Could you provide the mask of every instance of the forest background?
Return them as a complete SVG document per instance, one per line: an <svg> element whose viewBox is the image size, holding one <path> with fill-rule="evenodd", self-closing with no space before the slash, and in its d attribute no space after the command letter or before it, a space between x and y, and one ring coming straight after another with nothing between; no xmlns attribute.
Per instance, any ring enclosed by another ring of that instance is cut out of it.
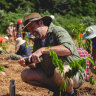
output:
<svg viewBox="0 0 96 96"><path fill-rule="evenodd" d="M22 19L24 22L24 16L30 13L35 12L39 12L42 16L49 15L47 16L53 15L55 16L55 20L53 22L57 25L59 25L65 28L69 33L72 37L72 38L76 39L78 36L78 34L83 33L86 27L96 24L96 0L0 0L0 33L6 33L6 30L10 23L10 22L17 23L18 19Z"/></svg>

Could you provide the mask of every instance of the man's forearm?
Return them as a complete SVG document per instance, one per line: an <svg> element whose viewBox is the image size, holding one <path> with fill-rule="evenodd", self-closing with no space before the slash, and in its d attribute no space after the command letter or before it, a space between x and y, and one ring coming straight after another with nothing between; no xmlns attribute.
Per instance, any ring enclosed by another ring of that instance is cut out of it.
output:
<svg viewBox="0 0 96 96"><path fill-rule="evenodd" d="M53 46L49 48L45 47L42 48L42 54L49 54L49 50L55 51L58 56L62 56L71 55L71 51L62 45L57 45L59 46Z"/></svg>

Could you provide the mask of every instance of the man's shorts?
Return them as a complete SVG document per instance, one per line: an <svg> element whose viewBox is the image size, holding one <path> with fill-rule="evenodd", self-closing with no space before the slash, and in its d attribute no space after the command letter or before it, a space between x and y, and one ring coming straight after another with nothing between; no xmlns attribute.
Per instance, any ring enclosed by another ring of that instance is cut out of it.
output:
<svg viewBox="0 0 96 96"><path fill-rule="evenodd" d="M73 78L73 82L76 82L74 84L74 88L77 88L81 86L84 82L86 78L86 72L83 68L83 72L82 73L79 69L79 73L78 71L77 73Z"/></svg>
<svg viewBox="0 0 96 96"><path fill-rule="evenodd" d="M86 78L86 72L83 68L83 72L81 72L80 69L74 77L73 75L73 79L72 77L74 84L74 88L79 88L84 82ZM71 69L69 65L63 65L67 67L65 68Z"/></svg>

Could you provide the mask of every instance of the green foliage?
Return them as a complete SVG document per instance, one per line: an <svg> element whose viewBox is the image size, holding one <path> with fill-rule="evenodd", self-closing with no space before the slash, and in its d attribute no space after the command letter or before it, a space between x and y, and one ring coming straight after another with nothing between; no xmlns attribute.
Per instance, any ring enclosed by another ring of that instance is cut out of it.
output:
<svg viewBox="0 0 96 96"><path fill-rule="evenodd" d="M0 43L0 51L4 54L6 54L6 43L4 42L2 43Z"/></svg>
<svg viewBox="0 0 96 96"><path fill-rule="evenodd" d="M85 16L87 17L82 17L82 21L86 27L91 26L89 25L94 25L95 24L94 19L89 16Z"/></svg>
<svg viewBox="0 0 96 96"><path fill-rule="evenodd" d="M92 40L89 39L88 38L84 44L83 48L85 49L90 53L92 53Z"/></svg>
<svg viewBox="0 0 96 96"><path fill-rule="evenodd" d="M61 59L59 59L56 53L56 52L50 50L49 53L49 54L52 58L52 61L56 68L57 66L60 73L61 74L63 72L64 68L63 67L63 63Z"/></svg>
<svg viewBox="0 0 96 96"><path fill-rule="evenodd" d="M94 85L95 83L94 79L91 77L89 77L90 84Z"/></svg>
<svg viewBox="0 0 96 96"><path fill-rule="evenodd" d="M3 72L5 71L2 69L4 69L1 65L0 67L0 71Z"/></svg>
<svg viewBox="0 0 96 96"><path fill-rule="evenodd" d="M95 14L96 12L95 11L96 7L93 2L93 0L88 0L85 2L83 1L82 3L84 4L84 8L83 6L82 8L85 13L82 14L86 15L86 14L90 16L96 15ZM96 5L96 2L95 3ZM93 10L92 11L92 9L93 9Z"/></svg>
<svg viewBox="0 0 96 96"><path fill-rule="evenodd" d="M84 57L84 59L88 59L94 67L95 64L94 63L94 60L90 57Z"/></svg>
<svg viewBox="0 0 96 96"><path fill-rule="evenodd" d="M61 86L60 87L60 91L61 89L64 93L65 90L66 93L66 90L67 82L63 82ZM60 94L60 96L61 96L61 95Z"/></svg>
<svg viewBox="0 0 96 96"><path fill-rule="evenodd" d="M55 16L55 20L52 22L58 26L60 26L64 27L63 24L64 24L64 20L63 16L62 16L59 14L55 13L54 16Z"/></svg>
<svg viewBox="0 0 96 96"><path fill-rule="evenodd" d="M10 22L17 23L17 22L20 17L23 21L24 15L23 13L19 14L21 13L16 13L10 12L6 13L5 11L1 10L0 11L0 18L1 26L0 27L1 31L0 32L2 33L6 33L6 29L7 29L10 23Z"/></svg>
<svg viewBox="0 0 96 96"><path fill-rule="evenodd" d="M94 16L96 13L96 1L92 0L86 0L88 1L80 0L47 0L45 3L45 0L10 0L12 1L8 0L1 0L0 3L0 9L5 10L7 12L11 11L12 12L16 12L18 11L16 11L19 7L23 9L20 11L19 11L21 14L21 11L24 11L25 13L30 10L32 12L38 12L42 13L47 10L51 13L59 13L63 15L68 14L72 15L73 16L79 16L81 15L86 16L90 15L88 16Z"/></svg>
<svg viewBox="0 0 96 96"><path fill-rule="evenodd" d="M27 53L29 56L28 51L28 44L29 43L25 42L25 46L27 49Z"/></svg>
<svg viewBox="0 0 96 96"><path fill-rule="evenodd" d="M1 33L5 30L2 30L7 27L3 24L6 23L5 20L6 14L4 10L0 10L0 22L1 24L0 29L1 29L0 33Z"/></svg>
<svg viewBox="0 0 96 96"><path fill-rule="evenodd" d="M49 11L47 10L42 13L41 11L41 15L42 17L48 15L46 16L50 16L51 15Z"/></svg>
<svg viewBox="0 0 96 96"><path fill-rule="evenodd" d="M91 68L91 72L95 74L96 74L96 68L94 69L95 68Z"/></svg>
<svg viewBox="0 0 96 96"><path fill-rule="evenodd" d="M96 7L95 5L96 3L96 2L92 1L94 0L86 0L88 1L80 0L69 0L70 4L68 5L69 9L69 13L74 16L78 15L89 16L87 15L92 16L96 14L96 9L95 11ZM72 7L73 6L75 7Z"/></svg>
<svg viewBox="0 0 96 96"><path fill-rule="evenodd" d="M0 52L2 52L3 54L7 54L6 53L2 48L1 46L0 48Z"/></svg>
<svg viewBox="0 0 96 96"><path fill-rule="evenodd" d="M66 15L64 20L60 20L64 23L61 24L62 27L62 24L64 28L68 31L72 38L73 39L77 39L76 45L77 47L86 49L90 54L91 52L91 44L90 40L85 40L85 44L84 42L84 38L79 35L82 34L85 32L86 26L87 28L90 24L91 25L95 24L94 19L95 18L87 17L78 17L80 18L69 16L71 15Z"/></svg>
<svg viewBox="0 0 96 96"><path fill-rule="evenodd" d="M60 74L60 76L62 72L63 73L64 79L65 81L67 78L71 78L76 75L77 72L81 71L83 74L85 69L86 71L86 64L85 59L87 59L93 64L91 65L95 65L93 59L89 57L85 57L81 59L77 60L74 61L69 63L69 65L71 69L69 69L69 71L64 74L64 68L62 60L58 58L58 57L55 51L50 50L49 53L49 54L52 58L52 61L55 67L57 67ZM60 90L65 91L66 91L66 86L69 85L69 80L68 80L64 82L63 82L61 86L60 85ZM94 84L95 84L94 80L91 76L89 80L91 82L89 83L93 85Z"/></svg>
<svg viewBox="0 0 96 96"><path fill-rule="evenodd" d="M29 43L25 42L25 46L27 49L28 51L28 44Z"/></svg>
<svg viewBox="0 0 96 96"><path fill-rule="evenodd" d="M4 67L0 66L0 71L3 71L3 68Z"/></svg>
<svg viewBox="0 0 96 96"><path fill-rule="evenodd" d="M78 38L81 39L77 36L79 36L79 34L84 32L85 31L85 27L83 23L78 23L77 25L71 24L70 25L70 30L71 30L70 34L73 38L74 39Z"/></svg>
<svg viewBox="0 0 96 96"><path fill-rule="evenodd" d="M65 73L65 78L68 78L66 77L70 78L74 76L75 74L76 76L76 73L80 70L82 73L84 68L85 70L86 68L86 63L84 59L85 58L78 60L73 61L75 62L70 62L69 65L71 68L68 72Z"/></svg>

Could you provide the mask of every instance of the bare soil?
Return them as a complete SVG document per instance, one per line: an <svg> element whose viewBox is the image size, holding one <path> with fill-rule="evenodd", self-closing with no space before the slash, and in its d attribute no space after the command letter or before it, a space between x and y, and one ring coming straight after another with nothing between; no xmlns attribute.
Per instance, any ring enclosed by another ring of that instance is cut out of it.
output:
<svg viewBox="0 0 96 96"><path fill-rule="evenodd" d="M22 71L25 69L25 68L19 65L16 60L0 60L0 66L2 66L7 65L8 67L9 68L4 67L5 75L3 75L0 71L0 96L9 96L9 89L10 79L14 79L15 81L16 92L16 96L52 96L53 92L47 89L34 86L27 84L22 81L20 76ZM96 84L95 85L91 85L90 83L85 81L83 85L78 89L76 89L78 94L78 96L96 96ZM9 44L8 47L9 54L0 54L0 58L2 58L11 54L14 53L14 44ZM93 77L95 81L95 84L96 82L96 75L94 75L94 74L90 72L90 75L93 76Z"/></svg>

